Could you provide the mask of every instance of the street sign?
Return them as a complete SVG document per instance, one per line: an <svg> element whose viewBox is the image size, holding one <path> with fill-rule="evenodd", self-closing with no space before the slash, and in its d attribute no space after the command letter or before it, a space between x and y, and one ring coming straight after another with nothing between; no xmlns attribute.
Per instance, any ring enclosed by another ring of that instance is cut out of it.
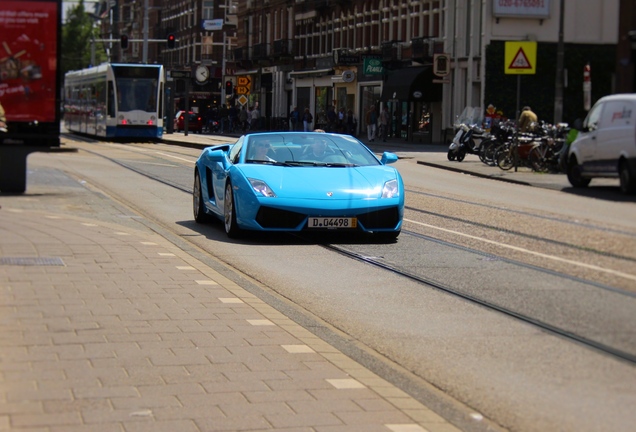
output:
<svg viewBox="0 0 636 432"><path fill-rule="evenodd" d="M235 90L236 94L241 95L246 95L250 94L251 88L251 80L249 76L238 76L237 79L237 84L235 88Z"/></svg>
<svg viewBox="0 0 636 432"><path fill-rule="evenodd" d="M191 71L187 70L174 70L169 72L172 78L190 78L191 76Z"/></svg>
<svg viewBox="0 0 636 432"><path fill-rule="evenodd" d="M536 74L537 42L506 41L505 44L505 61L504 59L505 74Z"/></svg>

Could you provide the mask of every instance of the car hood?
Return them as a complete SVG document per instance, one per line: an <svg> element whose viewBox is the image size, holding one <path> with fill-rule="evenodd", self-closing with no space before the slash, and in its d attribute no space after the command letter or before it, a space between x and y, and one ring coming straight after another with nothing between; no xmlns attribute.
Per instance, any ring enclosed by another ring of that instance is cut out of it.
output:
<svg viewBox="0 0 636 432"><path fill-rule="evenodd" d="M397 178L398 174L395 168L381 165L360 167L283 167L277 166L249 164L242 167L241 171L246 177L265 181L278 197L297 199L362 199L377 198L381 196L383 187L386 182Z"/></svg>

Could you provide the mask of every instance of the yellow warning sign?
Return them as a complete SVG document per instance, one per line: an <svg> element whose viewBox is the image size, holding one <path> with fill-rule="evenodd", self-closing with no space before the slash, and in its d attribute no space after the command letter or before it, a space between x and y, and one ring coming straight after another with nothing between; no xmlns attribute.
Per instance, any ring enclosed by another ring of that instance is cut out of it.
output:
<svg viewBox="0 0 636 432"><path fill-rule="evenodd" d="M504 60L505 74L536 74L537 43L535 42L506 41L505 44L505 58Z"/></svg>

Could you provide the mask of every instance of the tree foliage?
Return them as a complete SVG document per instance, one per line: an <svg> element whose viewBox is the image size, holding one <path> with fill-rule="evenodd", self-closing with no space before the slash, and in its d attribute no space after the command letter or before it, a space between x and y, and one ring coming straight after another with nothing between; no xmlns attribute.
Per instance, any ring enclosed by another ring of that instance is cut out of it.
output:
<svg viewBox="0 0 636 432"><path fill-rule="evenodd" d="M67 21L63 24L62 31L62 49L61 68L63 74L69 71L82 69L91 66L91 59L92 55L91 42L96 39L100 39L99 30L93 15L86 12L83 0L80 0L79 3L70 9L67 14ZM102 43L94 42L95 46L95 66L105 61L107 57Z"/></svg>

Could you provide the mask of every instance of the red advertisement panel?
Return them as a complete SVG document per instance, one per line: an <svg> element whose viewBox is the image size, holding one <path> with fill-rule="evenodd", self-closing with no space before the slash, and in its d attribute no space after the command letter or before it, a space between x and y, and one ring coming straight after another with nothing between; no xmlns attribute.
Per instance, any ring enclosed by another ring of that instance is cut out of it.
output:
<svg viewBox="0 0 636 432"><path fill-rule="evenodd" d="M46 1L24 1L2 0L0 4L0 100L5 110L8 122L54 122L56 118L57 55L58 19L56 2Z"/></svg>

